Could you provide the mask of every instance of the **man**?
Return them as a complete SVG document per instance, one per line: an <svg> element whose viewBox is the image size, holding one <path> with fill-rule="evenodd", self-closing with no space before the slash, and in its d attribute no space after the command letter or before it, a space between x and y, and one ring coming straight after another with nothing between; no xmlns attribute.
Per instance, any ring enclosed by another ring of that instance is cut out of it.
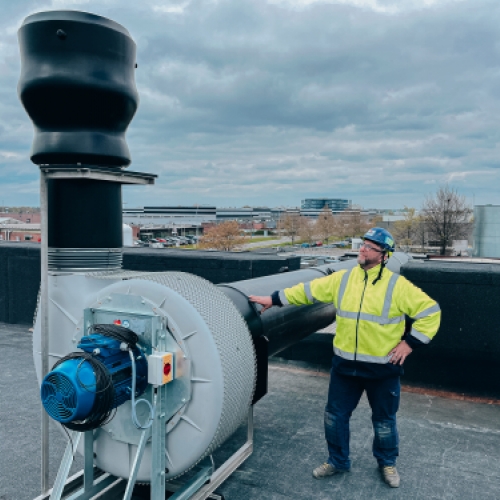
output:
<svg viewBox="0 0 500 500"><path fill-rule="evenodd" d="M357 266L350 270L342 270L327 276L283 290L274 292L271 296L249 296L251 301L263 306L262 312L273 306L312 304L314 302L333 302L337 310L336 314L337 328L333 343L334 347L328 397L324 418L325 434L329 455L327 462L314 469L313 476L318 479L349 471L349 419L365 390L372 412L372 420L374 431L373 454L377 461L384 481L391 487L399 487L400 478L395 466L398 453L399 439L396 424L396 419L400 398L400 378L403 363L412 350L430 342L439 329L441 312L437 303L426 294L403 277L392 272L384 266L394 250L394 240L389 232L381 228L372 228L364 235L357 262ZM405 315L413 320L411 331L405 333Z"/></svg>

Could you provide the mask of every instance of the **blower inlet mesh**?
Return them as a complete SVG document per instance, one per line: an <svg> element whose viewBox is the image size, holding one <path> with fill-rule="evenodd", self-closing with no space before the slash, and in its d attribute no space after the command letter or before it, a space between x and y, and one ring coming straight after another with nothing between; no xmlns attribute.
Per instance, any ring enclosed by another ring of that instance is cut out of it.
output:
<svg viewBox="0 0 500 500"><path fill-rule="evenodd" d="M224 391L221 419L212 441L200 460L210 454L232 435L245 419L252 400L256 375L256 358L251 335L243 318L230 299L215 286L209 282L197 276L179 272L136 274L135 279L149 280L165 286L173 290L186 299L199 313L209 328L220 356L223 371Z"/></svg>

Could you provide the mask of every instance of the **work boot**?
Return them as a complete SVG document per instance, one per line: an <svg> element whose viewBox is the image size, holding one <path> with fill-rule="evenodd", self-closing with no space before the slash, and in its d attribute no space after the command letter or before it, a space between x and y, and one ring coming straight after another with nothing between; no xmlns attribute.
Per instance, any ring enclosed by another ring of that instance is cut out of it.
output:
<svg viewBox="0 0 500 500"><path fill-rule="evenodd" d="M346 472L338 469L331 465L327 463L324 463L313 470L313 476L317 479L323 479L327 477L331 476L337 473Z"/></svg>
<svg viewBox="0 0 500 500"><path fill-rule="evenodd" d="M400 477L397 471L395 466L384 466L379 468L380 469L384 482L388 484L391 488L398 488L400 485Z"/></svg>

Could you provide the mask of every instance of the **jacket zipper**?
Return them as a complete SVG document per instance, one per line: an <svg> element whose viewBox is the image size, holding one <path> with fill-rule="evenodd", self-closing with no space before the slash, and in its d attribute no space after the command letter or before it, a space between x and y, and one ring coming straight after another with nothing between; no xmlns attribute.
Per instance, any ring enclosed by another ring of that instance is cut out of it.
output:
<svg viewBox="0 0 500 500"><path fill-rule="evenodd" d="M365 272L364 283L364 287L361 298L357 317L356 328L356 342L354 356L354 361L358 360L357 359L358 341L358 336L359 320L363 301L366 288L368 275L366 271L363 272Z"/></svg>

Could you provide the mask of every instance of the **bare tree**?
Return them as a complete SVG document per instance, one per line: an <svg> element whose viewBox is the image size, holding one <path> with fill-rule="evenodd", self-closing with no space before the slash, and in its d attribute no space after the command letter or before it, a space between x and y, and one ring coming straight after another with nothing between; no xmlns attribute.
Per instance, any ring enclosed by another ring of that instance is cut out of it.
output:
<svg viewBox="0 0 500 500"><path fill-rule="evenodd" d="M204 235L200 240L198 244L199 248L211 248L219 250L229 251L242 244L245 242L245 237L241 235L241 231L236 221L227 221L207 229Z"/></svg>
<svg viewBox="0 0 500 500"><path fill-rule="evenodd" d="M358 236L362 236L371 226L371 224L362 218L361 212L356 210L344 213L340 215L344 228L344 232L343 236L348 236L353 238Z"/></svg>
<svg viewBox="0 0 500 500"><path fill-rule="evenodd" d="M405 212L404 219L394 222L393 234L398 245L408 251L410 247L418 237L418 226L420 221L415 208L410 208L405 206Z"/></svg>
<svg viewBox="0 0 500 500"><path fill-rule="evenodd" d="M425 225L427 229L439 243L440 251L440 255L445 255L446 247L450 245L454 239L462 239L468 236L470 228L472 210L465 200L464 196L459 194L455 189L446 185L439 188L435 194L427 196L422 209L422 212L425 219Z"/></svg>
<svg viewBox="0 0 500 500"><path fill-rule="evenodd" d="M300 230L301 222L301 218L299 213L294 212L290 212L282 215L278 221L277 227L280 232L286 236L290 237L292 245L294 244L294 240L298 235Z"/></svg>
<svg viewBox="0 0 500 500"><path fill-rule="evenodd" d="M300 223L299 236L310 244L312 245L314 239L315 239L317 232L317 228L316 226L317 222L309 217L301 216L300 219Z"/></svg>
<svg viewBox="0 0 500 500"><path fill-rule="evenodd" d="M330 237L335 235L338 229L338 225L329 207L326 204L320 213L316 225L316 231L319 237L326 243Z"/></svg>
<svg viewBox="0 0 500 500"><path fill-rule="evenodd" d="M417 218L417 222L415 230L415 241L418 241L420 245L423 253L427 242L427 234L426 219L424 215L419 215Z"/></svg>

